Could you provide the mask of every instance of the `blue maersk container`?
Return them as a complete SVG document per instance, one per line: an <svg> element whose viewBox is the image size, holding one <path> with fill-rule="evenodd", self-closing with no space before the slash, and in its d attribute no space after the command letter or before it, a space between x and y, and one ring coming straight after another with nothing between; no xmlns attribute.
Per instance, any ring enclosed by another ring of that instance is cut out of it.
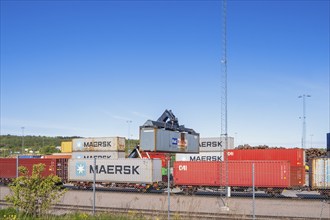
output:
<svg viewBox="0 0 330 220"><path fill-rule="evenodd" d="M22 159L28 159L41 158L41 156L39 155L20 155L19 158Z"/></svg>

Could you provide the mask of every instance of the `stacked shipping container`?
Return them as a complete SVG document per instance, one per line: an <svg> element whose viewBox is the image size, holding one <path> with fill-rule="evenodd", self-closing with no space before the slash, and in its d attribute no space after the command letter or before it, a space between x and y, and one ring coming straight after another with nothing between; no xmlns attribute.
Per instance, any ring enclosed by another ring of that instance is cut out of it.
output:
<svg viewBox="0 0 330 220"><path fill-rule="evenodd" d="M287 161L227 161L228 169L228 183L226 183L226 162L210 162L176 161L174 164L174 185L201 186L208 186L213 187L226 186L227 184L232 187L252 187L252 164L255 164L255 187L263 187L261 188L272 187L287 188L290 184L290 163Z"/></svg>
<svg viewBox="0 0 330 220"><path fill-rule="evenodd" d="M79 159L91 159L95 158L102 159L112 159L125 158L125 138L121 137L100 137L98 138L81 138L73 139L72 144L72 158Z"/></svg>
<svg viewBox="0 0 330 220"><path fill-rule="evenodd" d="M305 185L305 151L302 149L244 149L242 150L229 150L225 152L227 155L228 161L234 161L251 160L256 161L265 160L263 161L270 160L281 160L290 162L290 170L291 174L290 181L290 187L297 187Z"/></svg>
<svg viewBox="0 0 330 220"><path fill-rule="evenodd" d="M330 190L330 158L324 157L322 158L313 158L310 162L310 175L309 173L310 181L310 186L314 189L326 189Z"/></svg>
<svg viewBox="0 0 330 220"><path fill-rule="evenodd" d="M199 149L199 153L193 154L186 154L180 153L176 154L176 161L223 161L224 159L224 153L223 153L225 148L224 144L225 140L223 137L215 137L213 138L200 138ZM234 141L233 137L228 137L228 149L230 149L234 148Z"/></svg>
<svg viewBox="0 0 330 220"><path fill-rule="evenodd" d="M99 182L108 184L112 182L115 183L143 183L150 184L153 182L161 181L161 160L145 160L129 159L125 158L125 138L121 137L105 137L101 138L87 138L73 139L72 144L72 158L69 162L69 178L70 182L76 182L79 186L79 182L89 182L93 181L94 171L96 174L96 181ZM96 166L94 169L93 158L96 158Z"/></svg>

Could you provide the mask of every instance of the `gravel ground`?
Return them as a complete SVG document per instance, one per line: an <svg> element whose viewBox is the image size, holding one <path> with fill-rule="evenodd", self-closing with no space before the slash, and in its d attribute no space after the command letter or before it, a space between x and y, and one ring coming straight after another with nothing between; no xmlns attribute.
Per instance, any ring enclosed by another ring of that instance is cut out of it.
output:
<svg viewBox="0 0 330 220"><path fill-rule="evenodd" d="M330 204L329 200L325 201L317 200L276 199L258 198L255 201L255 212L256 216L260 215L267 216L298 217L323 219L330 219ZM220 198L208 196L188 196L172 194L170 198L170 208L171 212L182 211L190 212L215 213L219 213L247 215L253 215L253 203L252 198L229 198L227 202L229 210L223 205L224 201ZM168 207L167 194L152 194L132 193L110 192L96 192L96 207L106 207L132 209L160 210L167 211ZM92 191L78 191L70 190L65 194L60 203L65 205L82 206L92 206L93 202L93 195ZM4 196L9 193L9 189L6 187L0 186L0 199L3 200Z"/></svg>

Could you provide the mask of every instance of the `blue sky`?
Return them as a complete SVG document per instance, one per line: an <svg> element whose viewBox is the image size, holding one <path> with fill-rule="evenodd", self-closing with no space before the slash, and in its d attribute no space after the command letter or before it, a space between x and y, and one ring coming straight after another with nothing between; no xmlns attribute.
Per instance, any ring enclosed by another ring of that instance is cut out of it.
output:
<svg viewBox="0 0 330 220"><path fill-rule="evenodd" d="M74 135L87 137L122 136L138 139L139 127L148 119L156 120L166 109L171 109L178 118L180 123L199 132L202 137L220 137L220 102L222 39L222 20L221 1L5 1L1 0L1 134L21 135L23 125L25 135L69 136ZM306 100L306 146L325 147L326 135L330 128L329 111L329 1L229 1L227 6L228 32L228 133L236 139L235 144L300 147L302 132L302 100L297 97L305 93L312 96Z"/></svg>

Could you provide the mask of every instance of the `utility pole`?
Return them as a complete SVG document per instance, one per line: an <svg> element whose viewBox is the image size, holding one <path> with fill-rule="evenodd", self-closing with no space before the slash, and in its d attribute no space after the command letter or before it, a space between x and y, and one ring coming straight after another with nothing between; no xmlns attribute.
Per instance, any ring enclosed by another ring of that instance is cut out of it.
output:
<svg viewBox="0 0 330 220"><path fill-rule="evenodd" d="M303 94L303 95L298 96L298 98L302 98L303 102L303 116L299 118L303 119L302 120L302 132L301 145L304 150L306 146L305 144L306 142L306 100L305 102L306 97L310 97L312 96L308 95Z"/></svg>

